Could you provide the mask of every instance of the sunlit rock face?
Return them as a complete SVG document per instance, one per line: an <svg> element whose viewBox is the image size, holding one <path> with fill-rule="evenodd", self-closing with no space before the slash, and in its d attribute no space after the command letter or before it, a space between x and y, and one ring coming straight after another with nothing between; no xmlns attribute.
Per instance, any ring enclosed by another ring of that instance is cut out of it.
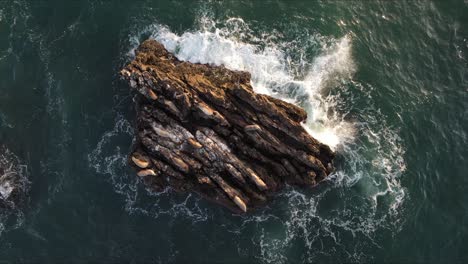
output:
<svg viewBox="0 0 468 264"><path fill-rule="evenodd" d="M131 88L137 92L135 99L137 111L135 142L129 161L136 170L136 174L155 191L160 191L168 187L180 192L193 191L240 214L265 204L272 195L283 188L286 184L312 187L324 179L332 170L333 151L326 145L319 142L306 132L301 124L308 117L304 110L294 105L266 95L255 93L252 88L249 73L229 70L224 67L180 61L157 41L149 40L142 43L136 52L136 58L120 72L122 77L128 81Z"/></svg>

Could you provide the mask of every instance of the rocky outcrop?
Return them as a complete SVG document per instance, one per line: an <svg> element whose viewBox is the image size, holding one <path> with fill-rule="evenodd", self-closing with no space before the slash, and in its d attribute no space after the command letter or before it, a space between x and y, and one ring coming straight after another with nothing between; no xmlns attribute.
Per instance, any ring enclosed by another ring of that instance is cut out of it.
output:
<svg viewBox="0 0 468 264"><path fill-rule="evenodd" d="M230 70L222 66L214 66L180 61L159 43L153 40L147 40L140 45L136 52L136 58L119 73L138 94L135 98L137 113L135 145L129 159L130 164L134 167L139 177L155 191L163 190L167 185L180 192L193 191L210 200L225 206L236 212L246 212L265 203L274 193L282 189L286 184L304 186L314 186L325 178L331 171L334 154L329 147L319 142L309 135L300 124L307 116L304 110L296 106L266 95L256 94L250 84L250 73Z"/></svg>

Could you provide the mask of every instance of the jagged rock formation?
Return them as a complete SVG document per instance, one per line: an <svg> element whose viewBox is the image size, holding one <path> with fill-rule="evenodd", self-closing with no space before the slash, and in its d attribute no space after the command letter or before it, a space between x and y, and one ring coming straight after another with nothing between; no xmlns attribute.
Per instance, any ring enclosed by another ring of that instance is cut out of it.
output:
<svg viewBox="0 0 468 264"><path fill-rule="evenodd" d="M25 198L29 183L25 174L25 170L19 163L18 158L5 147L0 146L0 209L12 209L16 208L21 205Z"/></svg>
<svg viewBox="0 0 468 264"><path fill-rule="evenodd" d="M129 161L135 168L139 177L153 189L157 191L169 186L178 191L193 191L208 199L225 206L236 212L245 212L266 202L269 197L287 184L306 186L313 186L325 178L331 171L334 154L329 147L317 141L306 132L300 123L306 119L306 112L301 108L272 97L255 93L250 84L250 73L229 70L224 67L190 63L180 61L159 43L153 40L147 40L141 44L136 53L136 58L121 71L121 76L128 81L131 87L138 92L135 100L137 105L136 140Z"/></svg>

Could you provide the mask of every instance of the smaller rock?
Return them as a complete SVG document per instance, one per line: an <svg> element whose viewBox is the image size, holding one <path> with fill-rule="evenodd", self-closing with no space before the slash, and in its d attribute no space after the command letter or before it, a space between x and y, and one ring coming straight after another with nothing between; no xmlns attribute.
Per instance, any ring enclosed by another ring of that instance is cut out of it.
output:
<svg viewBox="0 0 468 264"><path fill-rule="evenodd" d="M236 196L235 195L234 201L235 203L244 213L247 212L247 207L243 200L240 197Z"/></svg>
<svg viewBox="0 0 468 264"><path fill-rule="evenodd" d="M150 176L155 176L157 175L154 170L150 169L145 169L147 170L142 170L137 173L138 176L143 177L148 176L152 175Z"/></svg>
<svg viewBox="0 0 468 264"><path fill-rule="evenodd" d="M204 184L213 185L213 184L212 180L209 177L203 176L198 178L198 182L201 184Z"/></svg>
<svg viewBox="0 0 468 264"><path fill-rule="evenodd" d="M261 127L260 126L255 124L256 125L248 125L244 127L244 129L246 132L257 131L261 131Z"/></svg>
<svg viewBox="0 0 468 264"><path fill-rule="evenodd" d="M179 169L183 172L188 173L189 171L189 166L181 159L177 157L173 157L172 159L172 163Z"/></svg>
<svg viewBox="0 0 468 264"><path fill-rule="evenodd" d="M201 112L202 113L207 117L209 117L213 116L214 112L215 112L214 110L204 103L200 102L197 106L198 108Z"/></svg>
<svg viewBox="0 0 468 264"><path fill-rule="evenodd" d="M128 70L124 69L120 71L120 73L123 77L124 76L130 77L131 75L131 74Z"/></svg>
<svg viewBox="0 0 468 264"><path fill-rule="evenodd" d="M132 156L132 160L134 163L136 165L141 168L147 168L149 166L149 162L143 159L139 158L135 157L137 156Z"/></svg>
<svg viewBox="0 0 468 264"><path fill-rule="evenodd" d="M189 138L187 141L191 146L197 149L199 149L203 147L198 141L193 138Z"/></svg>
<svg viewBox="0 0 468 264"><path fill-rule="evenodd" d="M254 172L249 168L247 169L249 177L253 180L257 187L261 190L267 190L268 188L264 181Z"/></svg>
<svg viewBox="0 0 468 264"><path fill-rule="evenodd" d="M162 137L167 138L171 138L171 135L165 130L159 127L153 125L152 127L156 134Z"/></svg>
<svg viewBox="0 0 468 264"><path fill-rule="evenodd" d="M155 92L151 89L148 89L148 94L151 99L156 100L158 99L158 97Z"/></svg>
<svg viewBox="0 0 468 264"><path fill-rule="evenodd" d="M168 100L164 100L164 103L167 108L175 115L178 116L180 115L180 111L177 107L173 102Z"/></svg>

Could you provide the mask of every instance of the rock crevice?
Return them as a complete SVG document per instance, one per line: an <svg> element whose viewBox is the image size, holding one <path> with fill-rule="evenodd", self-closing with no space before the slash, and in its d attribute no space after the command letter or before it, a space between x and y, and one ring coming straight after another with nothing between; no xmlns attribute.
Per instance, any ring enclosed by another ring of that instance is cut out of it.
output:
<svg viewBox="0 0 468 264"><path fill-rule="evenodd" d="M136 139L129 161L136 170L139 177L155 191L159 191L168 186L180 192L194 191L203 197L227 207L233 211L241 213L264 204L272 195L287 184L303 186L314 186L325 178L331 171L334 154L329 147L317 141L306 132L301 124L307 117L306 112L299 107L269 96L255 93L250 84L250 73L230 70L222 66L215 66L180 61L159 43L153 40L147 40L140 45L136 52L136 58L120 72L121 76L129 82L131 88L137 91L136 101L137 117L135 133Z"/></svg>

